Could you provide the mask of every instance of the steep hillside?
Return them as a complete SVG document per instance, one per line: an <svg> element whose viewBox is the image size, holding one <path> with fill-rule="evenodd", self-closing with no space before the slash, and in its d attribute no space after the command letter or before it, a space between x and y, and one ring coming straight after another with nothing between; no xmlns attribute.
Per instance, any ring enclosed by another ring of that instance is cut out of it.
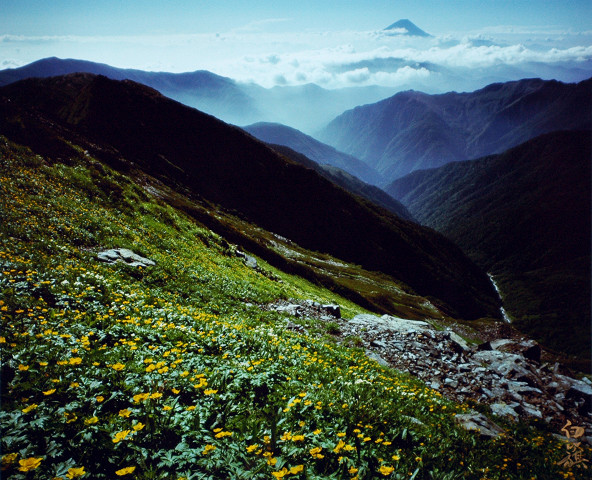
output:
<svg viewBox="0 0 592 480"><path fill-rule="evenodd" d="M353 194L358 195L406 220L415 221L410 213L403 204L389 195L378 187L368 184L351 175L340 168L329 165L320 165L302 154L282 145L269 144L273 149L289 158L301 164L318 172L319 174Z"/></svg>
<svg viewBox="0 0 592 480"><path fill-rule="evenodd" d="M402 201L420 222L438 230L460 245L467 254L486 270L493 273L501 289L505 306L519 328L557 350L589 359L590 347L590 182L591 136L589 131L579 132L557 132L538 137L503 154L473 161L454 163L435 169L415 172L392 183L388 188L389 193Z"/></svg>
<svg viewBox="0 0 592 480"><path fill-rule="evenodd" d="M295 129L279 124L261 122L243 128L261 141L268 143L286 146L300 153L321 165L326 164L337 167L366 182L375 185L384 181L378 172L363 162L356 158L338 151L332 147L321 142Z"/></svg>
<svg viewBox="0 0 592 480"><path fill-rule="evenodd" d="M592 79L575 84L530 79L492 85L471 93L448 93L440 95L430 95L413 91L403 92L375 104L358 107L344 113L331 122L318 136L321 140L368 163L391 181L415 170L438 167L452 161L471 159L504 151L536 136L559 129L591 129L592 91Z"/></svg>
<svg viewBox="0 0 592 480"><path fill-rule="evenodd" d="M235 212L266 230L288 238L305 248L330 254L370 270L383 272L406 284L414 291L431 299L447 313L464 319L497 315L498 299L486 275L464 256L456 246L431 230L420 227L350 195L313 171L287 160L240 130L164 97L153 90L130 81L119 82L87 74L76 74L68 76L21 81L2 88L1 132L41 153L57 157L68 156L72 150L67 143L74 143L99 155L122 170L139 169L160 179Z"/></svg>
<svg viewBox="0 0 592 480"><path fill-rule="evenodd" d="M2 478L16 479L95 478L247 480L290 479L412 478L419 480L455 478L496 480L586 478L583 466L559 464L569 452L546 423L489 419L464 404L452 402L408 374L381 366L358 348L345 348L363 341L355 336L339 339L329 334L336 325L319 319L298 318L288 321L283 314L263 308L280 299L295 298L340 304L347 319L363 309L296 276L286 274L259 260L257 270L246 265L234 246L164 200L184 197L150 177L120 174L78 146L61 162L0 138L0 346ZM484 421L496 429L492 438L461 427L459 419ZM123 253L117 262L105 261L118 256L102 250L109 247L132 248L140 257ZM208 206L185 197L185 203L207 210ZM582 444L581 452L587 459L591 448ZM438 338L450 338L450 332L437 331ZM211 216L227 214L212 209Z"/></svg>

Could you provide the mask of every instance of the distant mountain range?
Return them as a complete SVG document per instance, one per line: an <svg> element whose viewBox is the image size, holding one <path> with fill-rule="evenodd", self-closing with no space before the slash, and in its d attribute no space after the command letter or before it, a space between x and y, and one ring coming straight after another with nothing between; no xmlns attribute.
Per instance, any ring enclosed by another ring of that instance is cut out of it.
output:
<svg viewBox="0 0 592 480"><path fill-rule="evenodd" d="M43 78L72 73L81 72L103 75L111 79L120 80L128 79L154 88L164 95L190 106L215 116L223 121L237 125L244 125L262 121L285 123L304 131L311 132L319 129L342 112L357 105L374 102L393 94L393 88L375 86L346 88L335 90L328 90L313 84L289 87L276 87L267 89L254 84L245 84L205 71L182 73L152 72L129 69L120 69L103 64L80 60L52 58L40 60L20 68L0 70L0 86L30 77Z"/></svg>
<svg viewBox="0 0 592 480"><path fill-rule="evenodd" d="M404 203L421 223L436 229L458 244L478 264L487 271L493 273L502 293L505 307L519 328L556 350L590 358L590 312L591 178L592 136L590 131L552 132L533 139L504 153L472 161L454 162L436 169L417 171L395 181L386 190Z"/></svg>
<svg viewBox="0 0 592 480"><path fill-rule="evenodd" d="M144 172L190 195L232 212L268 231L289 239L310 250L326 253L396 279L413 292L425 296L441 310L457 318L473 319L488 316L498 317L499 299L488 277L451 242L432 230L404 220L345 191L311 169L289 160L238 128L230 126L210 116L164 97L155 90L131 81L118 81L90 74L73 74L45 79L28 79L0 88L0 133L50 158L67 159L81 149L121 170Z"/></svg>
<svg viewBox="0 0 592 480"><path fill-rule="evenodd" d="M592 79L573 84L535 79L490 85L472 93L451 93L432 95L414 91L406 91L374 104L357 107L344 113L331 122L317 137L323 141L366 162L391 181L415 170L441 166L449 162L475 158L504 151L538 135L560 129L587 129L591 128L592 94Z"/></svg>

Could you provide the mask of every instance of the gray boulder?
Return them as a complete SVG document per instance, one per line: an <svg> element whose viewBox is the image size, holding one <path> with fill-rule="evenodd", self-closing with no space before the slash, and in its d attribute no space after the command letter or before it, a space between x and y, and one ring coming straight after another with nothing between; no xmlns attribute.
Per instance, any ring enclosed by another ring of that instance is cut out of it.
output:
<svg viewBox="0 0 592 480"><path fill-rule="evenodd" d="M456 415L455 420L459 425L467 430L477 431L482 437L489 438L499 437L504 431L504 430L481 413L473 412L472 413Z"/></svg>
<svg viewBox="0 0 592 480"><path fill-rule="evenodd" d="M512 406L505 403L495 403L490 405L490 408L493 414L504 417L504 416L508 416L514 419L518 419L519 416Z"/></svg>
<svg viewBox="0 0 592 480"><path fill-rule="evenodd" d="M112 264L118 262L122 262L135 267L141 267L145 268L156 264L154 261L139 255L128 249L123 248L119 249L112 249L106 250L97 254L97 260Z"/></svg>

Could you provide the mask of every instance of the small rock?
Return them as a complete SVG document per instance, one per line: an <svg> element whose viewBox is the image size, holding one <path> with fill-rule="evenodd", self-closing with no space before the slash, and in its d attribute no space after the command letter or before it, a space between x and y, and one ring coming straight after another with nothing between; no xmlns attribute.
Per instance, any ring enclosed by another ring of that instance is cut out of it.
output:
<svg viewBox="0 0 592 480"><path fill-rule="evenodd" d="M515 419L519 417L518 413L509 405L505 403L495 403L490 405L490 408L493 414L500 416L510 416Z"/></svg>
<svg viewBox="0 0 592 480"><path fill-rule="evenodd" d="M251 268L256 269L257 267L257 261L254 257L243 252L239 250L236 250L235 254L239 257L244 259L244 261L245 265Z"/></svg>
<svg viewBox="0 0 592 480"><path fill-rule="evenodd" d="M505 431L482 414L477 412L472 413L456 415L455 420L459 425L467 430L477 431L482 437L491 438L497 437Z"/></svg>
<svg viewBox="0 0 592 480"><path fill-rule="evenodd" d="M338 305L328 304L330 305L322 305L320 308L324 310L327 314L331 316L339 319L341 316L340 306Z"/></svg>
<svg viewBox="0 0 592 480"><path fill-rule="evenodd" d="M156 265L154 261L139 255L128 249L123 248L119 249L112 249L101 252L97 254L97 259L104 262L111 263L115 263L119 261L123 262L131 266L139 267L143 267L143 268Z"/></svg>
<svg viewBox="0 0 592 480"><path fill-rule="evenodd" d="M482 343L477 346L477 351L488 351L493 350L491 343L489 341L485 341L487 342Z"/></svg>
<svg viewBox="0 0 592 480"><path fill-rule="evenodd" d="M380 365L387 367L391 365L379 355L369 350L366 350L366 354L370 359L374 360Z"/></svg>
<svg viewBox="0 0 592 480"><path fill-rule="evenodd" d="M455 380L450 378L446 378L445 380L444 378L444 384L454 389L456 389L458 386L458 381Z"/></svg>
<svg viewBox="0 0 592 480"><path fill-rule="evenodd" d="M541 348L539 344L533 341L526 342L522 342L518 345L521 347L521 352L524 357L528 359L532 360L536 362L540 362L541 358Z"/></svg>
<svg viewBox="0 0 592 480"><path fill-rule="evenodd" d="M582 381L577 380L573 380L573 382L566 394L566 399L574 399L577 401L583 401L583 404L580 408L580 410L586 413L592 411L592 387L586 383Z"/></svg>
<svg viewBox="0 0 592 480"><path fill-rule="evenodd" d="M543 418L543 416L541 412L536 408L526 403L522 403L519 408L522 412L523 414L541 419Z"/></svg>

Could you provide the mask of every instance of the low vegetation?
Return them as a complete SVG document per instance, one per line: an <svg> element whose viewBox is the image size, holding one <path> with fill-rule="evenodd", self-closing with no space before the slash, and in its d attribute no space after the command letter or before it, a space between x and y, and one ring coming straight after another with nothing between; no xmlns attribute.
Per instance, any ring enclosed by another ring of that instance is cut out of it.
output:
<svg viewBox="0 0 592 480"><path fill-rule="evenodd" d="M584 478L581 466L557 465L567 453L565 444L545 431L545 424L505 424L505 434L491 441L457 427L453 417L470 406L453 404L408 375L379 366L361 351L289 331L279 313L264 311L257 306L282 298L303 298L339 303L346 318L364 311L361 307L299 277L288 275L259 260L261 271L246 267L226 240L146 192L135 183L81 153L79 158L55 164L0 138L0 285L2 406L0 416L3 478L17 479L130 478L143 479L371 479L529 479ZM155 267L143 268L97 262L97 251L124 246L157 262Z"/></svg>

